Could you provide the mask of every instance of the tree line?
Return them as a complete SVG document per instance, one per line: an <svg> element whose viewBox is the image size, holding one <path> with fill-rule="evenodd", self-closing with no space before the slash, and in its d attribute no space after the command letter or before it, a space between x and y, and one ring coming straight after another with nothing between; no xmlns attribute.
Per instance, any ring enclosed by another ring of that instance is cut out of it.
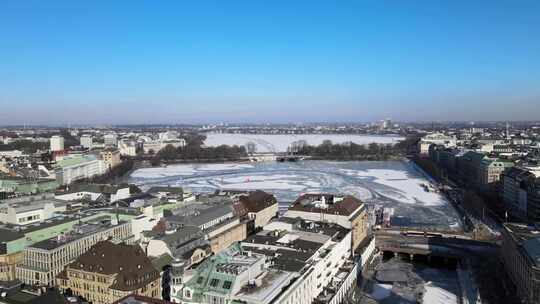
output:
<svg viewBox="0 0 540 304"><path fill-rule="evenodd" d="M181 161L218 161L227 160L229 161L238 160L248 156L245 147L234 145L235 146L222 145L215 147L210 147L204 146L204 142L206 139L206 135L196 134L184 134L184 138L186 142L186 146L176 147L172 145L168 145L156 153L151 161L152 165L157 165L162 162Z"/></svg>
<svg viewBox="0 0 540 304"><path fill-rule="evenodd" d="M306 145L298 148L295 154L310 156L315 159L346 160L387 160L397 158L404 157L411 151L411 147L416 145L419 139L415 136L411 136L395 144L383 144L373 143L366 145L357 144L352 142L335 144L329 140L325 140L322 144L316 146Z"/></svg>
<svg viewBox="0 0 540 304"><path fill-rule="evenodd" d="M31 140L24 139L22 140L17 140L12 142L8 144L4 144L0 143L0 151L5 151L18 150L23 151L23 152L28 154L32 154L38 151L39 150L43 151L49 149L49 143L47 142L35 142Z"/></svg>

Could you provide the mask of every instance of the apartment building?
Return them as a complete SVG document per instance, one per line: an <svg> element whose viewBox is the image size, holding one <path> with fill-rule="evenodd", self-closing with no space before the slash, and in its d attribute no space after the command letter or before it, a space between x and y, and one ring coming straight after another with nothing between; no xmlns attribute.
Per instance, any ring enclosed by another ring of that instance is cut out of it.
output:
<svg viewBox="0 0 540 304"><path fill-rule="evenodd" d="M479 168L479 188L483 190L490 190L494 189L495 184L499 181L504 171L514 166L514 163L509 161L503 161L498 159L484 158L481 162Z"/></svg>
<svg viewBox="0 0 540 304"><path fill-rule="evenodd" d="M102 160L97 159L94 155L78 155L74 156L66 157L56 163L55 169L56 179L59 184L64 185L70 184L74 181L88 178L105 173L107 168Z"/></svg>
<svg viewBox="0 0 540 304"><path fill-rule="evenodd" d="M50 150L53 152L60 151L64 150L64 138L61 136L55 135L50 138Z"/></svg>
<svg viewBox="0 0 540 304"><path fill-rule="evenodd" d="M74 215L60 215L46 220L42 222L25 225L0 224L0 280L5 281L16 280L16 265L22 263L25 248L33 244L68 233L72 230L74 226L91 221L96 218L106 215L111 216L111 214L106 212L89 211ZM119 216L121 220L129 220L131 216L120 214Z"/></svg>
<svg viewBox="0 0 540 304"><path fill-rule="evenodd" d="M150 260L138 245L117 244L107 241L100 241L93 245L65 268L57 277L58 286L62 290L70 289L74 295L81 296L90 302L96 304L110 304L131 294L135 294L153 298L160 298L160 278L159 271L154 268Z"/></svg>
<svg viewBox="0 0 540 304"><path fill-rule="evenodd" d="M109 133L105 135L104 136L104 143L106 147L111 147L115 148L118 146L118 142L117 135L113 133Z"/></svg>
<svg viewBox="0 0 540 304"><path fill-rule="evenodd" d="M121 164L120 151L116 149L110 148L106 148L106 149L101 152L100 151L100 156L103 161L104 162L107 169L108 170L109 170Z"/></svg>
<svg viewBox="0 0 540 304"><path fill-rule="evenodd" d="M503 243L501 248L501 252L503 263L510 278L513 282L517 290L517 294L524 303L531 304L540 302L540 267L540 230L537 226L513 223L505 223L503 231Z"/></svg>
<svg viewBox="0 0 540 304"><path fill-rule="evenodd" d="M195 273L176 297L184 303L237 303L258 304L281 303L290 304L294 303L311 304L327 289L327 295L341 287L332 283L334 277L355 277L343 270L354 263L348 258L352 255L350 230L334 224L300 221L293 222L291 218L284 221L273 221L261 231L240 244L232 246L213 257L207 259L196 269ZM352 281L347 279L348 289L352 285Z"/></svg>
<svg viewBox="0 0 540 304"><path fill-rule="evenodd" d="M18 279L27 284L36 285L55 286L55 278L64 268L68 264L84 253L92 246L100 241L109 239L114 242L129 242L133 240L130 222L117 222L117 220L108 216L101 216L84 223L75 225L71 231L61 234L56 237L41 241L26 247L22 262L16 269L16 275Z"/></svg>
<svg viewBox="0 0 540 304"><path fill-rule="evenodd" d="M446 135L442 133L433 133L425 136L419 141L418 146L419 154L424 156L428 155L429 151L429 147L434 144L437 145L442 145L447 148L451 147L455 147L457 143L457 140L455 136Z"/></svg>
<svg viewBox="0 0 540 304"><path fill-rule="evenodd" d="M250 192L246 195L242 195L237 199L240 205L237 209L243 210L242 214L245 214L249 219L253 221L253 227L256 229L264 227L267 224L274 218L277 217L279 209L277 200L274 196L263 191L258 190Z"/></svg>
<svg viewBox="0 0 540 304"><path fill-rule="evenodd" d="M502 175L502 185L501 190L506 209L512 216L522 221L531 223L540 221L540 179L527 169L523 168L514 167L505 171Z"/></svg>
<svg viewBox="0 0 540 304"><path fill-rule="evenodd" d="M91 135L87 134L84 135L80 137L80 142L81 146L82 146L87 149L92 149L93 145L93 138Z"/></svg>
<svg viewBox="0 0 540 304"><path fill-rule="evenodd" d="M247 234L246 222L234 214L234 210L231 204L223 204L211 206L206 205L204 209L200 209L189 211L176 211L184 214L180 215L166 217L167 222L176 227L189 226L194 226L199 228L207 235L213 253L217 253L236 242L244 240Z"/></svg>
<svg viewBox="0 0 540 304"><path fill-rule="evenodd" d="M157 230L144 232L142 245L148 256L154 259L166 261L159 270L163 270L162 277L162 299L171 300L171 294L177 293L182 287L186 279L190 278L190 270L206 258L212 254L209 241L201 229L195 226L186 226L175 229L167 226L165 233Z"/></svg>
<svg viewBox="0 0 540 304"><path fill-rule="evenodd" d="M366 208L363 202L353 196L348 195L320 194L303 194L292 204L284 215L285 217L294 218L298 217L306 220L333 223L352 230L352 245L353 251L357 249L367 236L368 228Z"/></svg>

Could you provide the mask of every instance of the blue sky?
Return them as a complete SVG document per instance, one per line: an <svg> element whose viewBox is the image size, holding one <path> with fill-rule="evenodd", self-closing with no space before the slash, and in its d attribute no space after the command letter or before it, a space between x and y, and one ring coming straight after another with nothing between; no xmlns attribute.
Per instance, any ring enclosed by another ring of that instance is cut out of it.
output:
<svg viewBox="0 0 540 304"><path fill-rule="evenodd" d="M389 117L395 120L540 120L540 1L188 1L0 1L0 124L135 123L371 121Z"/></svg>

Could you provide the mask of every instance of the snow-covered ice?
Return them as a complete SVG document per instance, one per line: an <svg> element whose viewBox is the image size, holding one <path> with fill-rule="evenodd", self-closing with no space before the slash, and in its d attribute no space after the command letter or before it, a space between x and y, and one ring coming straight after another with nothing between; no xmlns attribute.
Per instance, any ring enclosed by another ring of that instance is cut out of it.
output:
<svg viewBox="0 0 540 304"><path fill-rule="evenodd" d="M209 133L205 142L206 146L232 145L245 146L249 142L256 144L256 151L260 153L273 152L285 152L290 145L295 141L304 140L310 145L319 145L325 140L329 140L335 143L339 143L352 142L358 144L367 144L371 143L388 144L394 144L403 139L403 137L395 136L358 135L334 134L300 134L296 135L292 134L240 134Z"/></svg>
<svg viewBox="0 0 540 304"><path fill-rule="evenodd" d="M364 171L360 171L347 169L342 170L347 174L362 178L371 178L373 183L383 185L388 187L378 189L379 194L389 197L393 199L411 204L415 204L419 203L428 206L435 206L442 205L446 203L442 198L440 194L433 192L426 192L421 185L428 183L426 179L419 175L412 174L409 172L401 170L379 169L369 169Z"/></svg>
<svg viewBox="0 0 540 304"><path fill-rule="evenodd" d="M440 194L432 192L425 192L420 184L430 183L411 162L390 161L384 162L357 162L302 161L293 163L266 162L214 164L181 164L160 168L145 168L137 170L129 177L129 182L140 185L143 189L157 185L181 186L196 192L212 192L219 189L254 190L259 189L273 193L282 204L294 201L301 193L316 192L324 192L348 194L354 195L368 204L377 204L396 209L396 213L392 220L396 225L411 226L439 226L452 229L460 228L456 212Z"/></svg>
<svg viewBox="0 0 540 304"><path fill-rule="evenodd" d="M156 178L172 176L187 176L195 174L199 172L204 172L235 170L239 170L248 168L252 168L252 166L248 164L240 164L231 163L227 164L200 164L178 165L173 165L165 167L146 168L137 170L131 174L131 178Z"/></svg>

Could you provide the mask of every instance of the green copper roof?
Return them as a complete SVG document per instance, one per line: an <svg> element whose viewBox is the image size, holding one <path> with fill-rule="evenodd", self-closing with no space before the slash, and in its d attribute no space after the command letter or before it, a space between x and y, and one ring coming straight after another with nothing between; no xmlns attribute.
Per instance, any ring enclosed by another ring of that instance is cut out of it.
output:
<svg viewBox="0 0 540 304"><path fill-rule="evenodd" d="M56 164L57 167L67 167L81 164L83 163L97 160L96 156L90 155L82 155L84 156L79 156L69 157L59 161Z"/></svg>

